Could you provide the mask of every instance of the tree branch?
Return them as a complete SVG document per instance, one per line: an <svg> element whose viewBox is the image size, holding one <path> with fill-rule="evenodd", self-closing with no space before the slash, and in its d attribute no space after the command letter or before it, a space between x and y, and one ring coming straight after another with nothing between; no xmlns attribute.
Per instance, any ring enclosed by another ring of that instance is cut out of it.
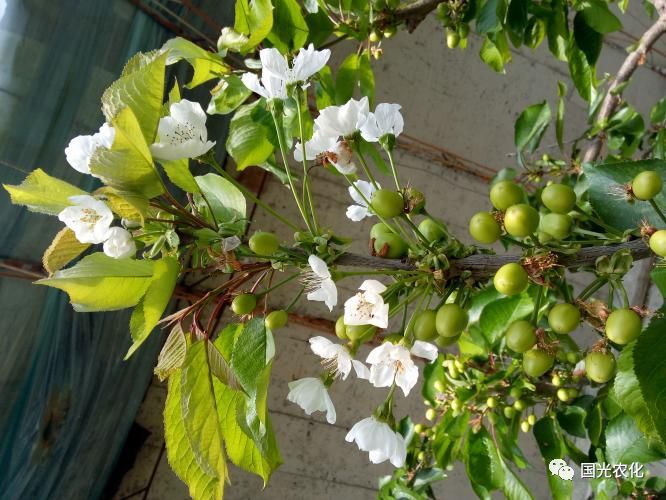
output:
<svg viewBox="0 0 666 500"><path fill-rule="evenodd" d="M654 5L659 15L658 19L642 36L636 49L629 54L621 66L616 76L609 86L605 97L601 105L597 119L597 123L605 123L610 119L621 100L620 95L615 93L616 89L631 78L638 66L644 64L646 54L656 42L666 31L666 0L654 0ZM595 161L600 154L605 136L604 132L600 131L588 146L583 157L584 163Z"/></svg>
<svg viewBox="0 0 666 500"><path fill-rule="evenodd" d="M612 254L619 250L625 249L629 250L635 260L644 259L652 255L648 247L643 240L635 240L619 244L586 248L573 255L559 255L558 264L567 268L576 268L588 265L593 265L598 257ZM521 259L521 255L496 255L476 254L465 258L451 261L448 276L453 277L458 276L464 271L470 271L474 278L486 278L492 276L502 265L512 262L517 262ZM376 269L405 270L416 270L414 263L354 254L344 254L336 260L337 265L353 267L364 267Z"/></svg>
<svg viewBox="0 0 666 500"><path fill-rule="evenodd" d="M411 3L401 6L394 11L394 18L405 21L407 28L410 33L414 31L416 28L425 18L431 11L435 10L438 5L445 2L447 0L417 0Z"/></svg>

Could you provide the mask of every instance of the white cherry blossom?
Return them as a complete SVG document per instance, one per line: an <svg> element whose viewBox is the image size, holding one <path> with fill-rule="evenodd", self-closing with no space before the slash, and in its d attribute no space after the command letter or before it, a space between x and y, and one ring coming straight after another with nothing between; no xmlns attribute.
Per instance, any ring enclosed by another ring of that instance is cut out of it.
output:
<svg viewBox="0 0 666 500"><path fill-rule="evenodd" d="M336 413L335 408L324 384L320 378L310 377L302 378L288 383L289 391L287 398L289 401L298 405L309 415L316 411L326 412L326 418L329 424L334 424L336 420Z"/></svg>
<svg viewBox="0 0 666 500"><path fill-rule="evenodd" d="M89 195L79 195L68 198L74 204L66 208L58 214L58 219L64 223L75 233L75 237L82 243L86 243L97 244L102 243L107 239L110 226L113 220L113 213L105 203Z"/></svg>
<svg viewBox="0 0 666 500"><path fill-rule="evenodd" d="M109 229L106 241L104 241L103 248L105 254L110 257L118 259L122 259L134 257L136 253L136 245L130 233L122 227L114 227Z"/></svg>
<svg viewBox="0 0 666 500"><path fill-rule="evenodd" d="M347 378L353 366L356 373L359 378L367 379L369 375L369 371L365 365L359 361L353 359L351 355L345 346L332 342L328 339L321 336L309 338L310 347L313 353L323 359L322 364L334 377L340 377L343 381Z"/></svg>
<svg viewBox="0 0 666 500"><path fill-rule="evenodd" d="M373 325L379 328L388 328L388 323L389 305L385 303L381 294L387 287L377 280L365 280L359 288L361 291L346 301L344 305L344 321L345 325Z"/></svg>
<svg viewBox="0 0 666 500"><path fill-rule="evenodd" d="M360 100L351 99L342 106L330 106L323 109L315 120L315 125L324 136L337 138L342 137L348 137L352 135L362 127L367 120L369 112L369 106L367 97L364 97Z"/></svg>
<svg viewBox="0 0 666 500"><path fill-rule="evenodd" d="M386 423L378 420L374 417L368 417L356 423L347 434L345 438L346 442L355 442L360 450L369 452L369 458L372 463L377 464L389 460L392 465L396 467L402 467L406 459L406 444L402 435L396 432Z"/></svg>
<svg viewBox="0 0 666 500"><path fill-rule="evenodd" d="M207 153L216 143L207 140L206 115L200 104L185 99L170 105L170 116L161 117L158 127L158 133L159 141L150 146L151 152L156 159L167 161L177 160L185 158L195 158Z"/></svg>
<svg viewBox="0 0 666 500"><path fill-rule="evenodd" d="M92 156L96 149L100 147L111 148L115 138L115 129L105 122L100 128L98 132L92 135L81 135L71 139L68 145L65 149L65 153L67 161L75 170L85 174L90 174L90 161Z"/></svg>
<svg viewBox="0 0 666 500"><path fill-rule="evenodd" d="M370 201L376 189L372 183L362 180L358 180L353 183L356 188L350 186L348 189L349 194L355 203L347 207L346 216L351 220L357 222L362 220L367 217L371 217L373 213L369 207L366 200ZM381 187L378 183L377 187ZM360 193L364 194L362 197Z"/></svg>
<svg viewBox="0 0 666 500"><path fill-rule="evenodd" d="M241 77L243 84L249 89L261 96L267 99L287 99L286 85L284 81L270 74L263 72L261 79L255 73L244 73Z"/></svg>
<svg viewBox="0 0 666 500"><path fill-rule="evenodd" d="M337 288L332 278L327 265L323 260L315 255L309 255L308 262L312 272L307 273L304 280L308 290L307 299L313 301L319 301L324 302L331 312L338 299Z"/></svg>
<svg viewBox="0 0 666 500"><path fill-rule="evenodd" d="M338 171L344 175L350 175L356 172L357 168L353 160L353 153L348 143L344 140L337 141L335 137L325 136L320 130L316 129L311 139L305 143L306 160L314 160L321 156L325 162L334 166ZM295 143L294 156L295 160L299 162L303 161L303 149L300 142Z"/></svg>
<svg viewBox="0 0 666 500"><path fill-rule="evenodd" d="M378 105L373 113L369 113L367 120L361 127L361 133L363 138L370 142L377 142L383 137L389 135L396 137L402 133L404 126L404 120L400 112L401 106L398 104L383 103Z"/></svg>
<svg viewBox="0 0 666 500"><path fill-rule="evenodd" d="M437 358L437 348L431 344L417 340L410 351L403 345L386 342L371 351L366 360L370 367L368 380L374 387L390 387L395 383L403 392L406 397L418 381L418 368L412 359L412 355L432 361Z"/></svg>

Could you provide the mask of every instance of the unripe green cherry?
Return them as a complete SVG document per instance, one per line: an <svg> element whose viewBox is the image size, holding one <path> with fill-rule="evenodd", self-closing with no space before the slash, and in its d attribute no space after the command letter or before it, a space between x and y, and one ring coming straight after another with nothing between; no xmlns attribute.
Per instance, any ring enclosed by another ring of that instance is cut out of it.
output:
<svg viewBox="0 0 666 500"><path fill-rule="evenodd" d="M393 233L381 233L375 237L374 244L374 249L377 255L384 258L397 259L404 257L407 253L408 247L407 243L400 236Z"/></svg>
<svg viewBox="0 0 666 500"><path fill-rule="evenodd" d="M506 333L506 343L509 348L515 352L520 353L524 353L533 347L536 343L537 339L534 326L530 322L523 320L519 320L510 325Z"/></svg>
<svg viewBox="0 0 666 500"><path fill-rule="evenodd" d="M530 423L526 420L522 420L524 421L521 421L520 426L522 432L527 433L530 431L531 427L529 424Z"/></svg>
<svg viewBox="0 0 666 500"><path fill-rule="evenodd" d="M419 462L423 462L425 459L425 453L424 451L420 451L417 455L417 461Z"/></svg>
<svg viewBox="0 0 666 500"><path fill-rule="evenodd" d="M496 398L491 396L492 397L488 397L486 404L488 408L495 408L497 405L497 400Z"/></svg>
<svg viewBox="0 0 666 500"><path fill-rule="evenodd" d="M516 411L521 412L526 408L526 404L522 399L518 399L513 403L513 407Z"/></svg>
<svg viewBox="0 0 666 500"><path fill-rule="evenodd" d="M572 218L566 214L550 213L542 216L540 227L543 232L557 240L564 240L571 232L573 222Z"/></svg>
<svg viewBox="0 0 666 500"><path fill-rule="evenodd" d="M532 414L529 414L527 418L527 421L531 427L535 425L537 420L536 415Z"/></svg>
<svg viewBox="0 0 666 500"><path fill-rule="evenodd" d="M418 314L414 323L413 331L416 339L424 341L432 341L438 334L436 327L436 312L432 310L424 310Z"/></svg>
<svg viewBox="0 0 666 500"><path fill-rule="evenodd" d="M383 223L384 222L380 222L373 225L370 231L370 239L374 238L376 239L379 235L392 233L388 226Z"/></svg>
<svg viewBox="0 0 666 500"><path fill-rule="evenodd" d="M523 192L519 186L510 181L501 181L494 184L490 191L490 200L493 206L498 210L503 211L514 205L521 203L524 199Z"/></svg>
<svg viewBox="0 0 666 500"><path fill-rule="evenodd" d="M666 230L659 230L652 234L649 240L649 245L652 251L656 254L661 257L666 257Z"/></svg>
<svg viewBox="0 0 666 500"><path fill-rule="evenodd" d="M372 43L376 43L380 40L381 36L380 35L376 30L372 30L369 36L369 41Z"/></svg>
<svg viewBox="0 0 666 500"><path fill-rule="evenodd" d="M512 387L509 392L510 397L514 399L520 399L522 396L522 390L516 387Z"/></svg>
<svg viewBox="0 0 666 500"><path fill-rule="evenodd" d="M458 334L458 335L451 337L438 336L434 339L434 343L440 348L444 348L453 344L457 341L458 341L461 335L462 334ZM456 374L458 373L456 370Z"/></svg>
<svg viewBox="0 0 666 500"><path fill-rule="evenodd" d="M524 291L528 285L528 277L527 273L521 265L516 263L509 263L502 266L496 273L493 279L493 283L498 292L508 296L516 295Z"/></svg>
<svg viewBox="0 0 666 500"><path fill-rule="evenodd" d="M438 334L443 337L455 337L463 331L467 325L468 321L468 314L463 308L456 304L443 304L438 310L436 314L436 329Z"/></svg>
<svg viewBox="0 0 666 500"><path fill-rule="evenodd" d="M577 353L572 351L566 354L566 361L571 364L575 364L579 361L579 357Z"/></svg>
<svg viewBox="0 0 666 500"><path fill-rule="evenodd" d="M599 383L605 383L612 379L615 372L615 359L612 353L608 352L597 352L589 352L585 359L585 371L588 378L593 381Z"/></svg>
<svg viewBox="0 0 666 500"><path fill-rule="evenodd" d="M504 217L504 226L506 230L510 235L518 237L525 237L531 235L537 230L539 223L539 216L537 210L526 204L521 203L509 207L506 211Z"/></svg>
<svg viewBox="0 0 666 500"><path fill-rule="evenodd" d="M499 224L490 212L479 212L470 219L469 226L469 232L472 237L481 243L487 244L491 244L498 240L501 234L501 229Z"/></svg>
<svg viewBox="0 0 666 500"><path fill-rule="evenodd" d="M377 328L371 325L346 325L346 335L350 340L363 342L372 338L376 332Z"/></svg>
<svg viewBox="0 0 666 500"><path fill-rule="evenodd" d="M273 331L274 331L283 327L287 324L288 320L288 313L283 310L275 310L268 314L265 318L265 327Z"/></svg>
<svg viewBox="0 0 666 500"><path fill-rule="evenodd" d="M231 307L233 312L238 315L242 315L251 313L255 309L256 305L256 295L249 293L244 293L237 296L232 300Z"/></svg>
<svg viewBox="0 0 666 500"><path fill-rule="evenodd" d="M438 241L445 237L447 233L443 230L442 226L430 218L425 218L419 223L418 228L419 230L425 237L429 242L433 242Z"/></svg>
<svg viewBox="0 0 666 500"><path fill-rule="evenodd" d="M337 337L343 340L348 340L347 334L346 331L346 326L344 323L344 316L340 316L337 320L335 324L335 332Z"/></svg>
<svg viewBox="0 0 666 500"><path fill-rule="evenodd" d="M523 371L528 375L535 378L540 377L552 368L555 360L553 356L544 350L534 348L524 353L523 358Z"/></svg>
<svg viewBox="0 0 666 500"><path fill-rule="evenodd" d="M374 213L375 213L381 217L388 219L398 216L403 213L404 203L402 195L400 193L386 189L379 189L374 192L371 201L371 207Z"/></svg>
<svg viewBox="0 0 666 500"><path fill-rule="evenodd" d="M425 414L425 418L430 421L434 420L436 417L436 412L433 408L429 408L426 412Z"/></svg>
<svg viewBox="0 0 666 500"><path fill-rule="evenodd" d="M663 181L660 175L655 171L648 170L640 173L632 180L632 191L635 197L640 200L652 200L662 191L663 185Z"/></svg>
<svg viewBox="0 0 666 500"><path fill-rule="evenodd" d="M556 374L554 374L551 381L552 385L556 387L560 387L562 385L562 381L560 376Z"/></svg>
<svg viewBox="0 0 666 500"><path fill-rule="evenodd" d="M446 38L446 40L448 48L452 49L456 48L459 44L460 40L460 36L456 30L451 29L447 29Z"/></svg>
<svg viewBox="0 0 666 500"><path fill-rule="evenodd" d="M563 402L566 402L570 400L569 393L566 388L559 388L556 394L558 399Z"/></svg>
<svg viewBox="0 0 666 500"><path fill-rule="evenodd" d="M569 399L575 399L578 395L578 390L575 388L567 388L567 393L569 397Z"/></svg>
<svg viewBox="0 0 666 500"><path fill-rule="evenodd" d="M578 326L580 322L580 312L577 306L567 303L561 303L555 305L548 314L548 322L551 328L555 333L563 335L573 332Z"/></svg>
<svg viewBox="0 0 666 500"><path fill-rule="evenodd" d="M605 332L608 339L617 344L622 345L629 343L638 337L641 331L642 325L640 316L631 309L617 309L611 313L607 319L605 327Z"/></svg>
<svg viewBox="0 0 666 500"><path fill-rule="evenodd" d="M576 194L572 188L563 184L550 184L543 189L541 196L541 200L546 207L554 213L565 214L571 211L575 207L576 201Z"/></svg>
<svg viewBox="0 0 666 500"><path fill-rule="evenodd" d="M263 231L256 231L250 238L248 244L251 250L258 255L269 256L273 255L279 249L279 241L275 234Z"/></svg>
<svg viewBox="0 0 666 500"><path fill-rule="evenodd" d="M421 434L419 433L423 432L424 428L422 424L416 424L414 427L414 432L417 434Z"/></svg>
<svg viewBox="0 0 666 500"><path fill-rule="evenodd" d="M504 416L508 419L512 419L515 415L515 410L510 406L506 406L505 408L504 406L503 412Z"/></svg>

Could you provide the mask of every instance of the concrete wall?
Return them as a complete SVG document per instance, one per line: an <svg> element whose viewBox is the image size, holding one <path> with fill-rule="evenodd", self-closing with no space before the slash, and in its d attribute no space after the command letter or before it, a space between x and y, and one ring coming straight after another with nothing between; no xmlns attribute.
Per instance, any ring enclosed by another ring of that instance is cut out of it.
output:
<svg viewBox="0 0 666 500"><path fill-rule="evenodd" d="M566 66L553 60L545 50L516 52L505 76L494 73L478 59L479 40L473 37L466 52L446 50L441 28L429 19L412 35L403 33L385 44L385 56L376 64L377 100L402 103L407 133L497 170L513 164L513 122L525 106L548 98L554 109L557 79L567 80ZM309 351L307 338L321 334L295 325L277 334L277 358L274 368L269 404L285 462L262 494L260 480L240 471L232 470L228 498L363 499L374 498L377 477L389 473L390 467L370 465L365 454L343 440L352 423L369 415L386 393L356 379L335 385L331 393L339 415L336 425L327 425L319 413L308 419L299 408L285 401L288 381L318 373L318 359ZM430 212L442 217L463 240L469 241L466 229L470 215L489 206L486 183L476 177L451 170L402 151L398 156L402 179L425 191ZM155 383L149 390L137 422L152 432L131 470L125 477L115 498L187 499L187 490L169 469L163 447L161 413L165 397L165 386ZM315 172L313 184L322 225L356 239L356 251L363 251L371 221L351 224L344 216L345 208L351 201L341 180L324 172ZM666 91L664 78L644 67L638 71L628 97L643 112ZM524 436L524 446L535 467L522 474L539 499L549 497L545 474L531 436ZM474 498L463 468L460 464L436 487L438 498ZM578 135L585 127L585 106L569 85L566 141ZM286 189L271 179L261 197L282 212L297 217ZM397 416L409 415L416 420L422 419L423 404L416 389L408 399L398 398ZM606 47L598 73L615 71L625 55L621 50ZM636 4L625 18L625 29L637 35L648 22ZM301 303L297 311L311 316L335 319L341 312L340 306L331 315L321 303ZM252 229L274 229L288 242L292 232L277 225L259 211ZM358 282L340 284L341 303L354 291ZM338 62L351 47L337 46L334 59ZM289 292L273 298L278 304L290 301ZM555 144L553 130L549 131L543 145ZM389 178L379 180L389 185ZM650 61L659 65L659 58Z"/></svg>

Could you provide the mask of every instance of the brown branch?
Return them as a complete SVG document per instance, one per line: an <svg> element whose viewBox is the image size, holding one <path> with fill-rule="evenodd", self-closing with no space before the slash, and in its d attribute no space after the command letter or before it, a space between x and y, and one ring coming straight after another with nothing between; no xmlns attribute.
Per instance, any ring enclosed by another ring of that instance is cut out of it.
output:
<svg viewBox="0 0 666 500"><path fill-rule="evenodd" d="M573 255L561 255L558 260L558 264L571 269L593 264L598 257L612 254L619 250L625 249L629 250L635 260L644 259L652 255L648 247L643 240L635 240L629 242L611 245L585 248ZM459 276L463 271L469 271L474 278L486 278L492 276L502 265L512 262L517 262L521 259L521 255L498 255L476 254L465 258L450 261L449 277ZM336 260L337 265L353 267L366 267L376 269L405 270L416 270L414 263L354 254L345 254Z"/></svg>
<svg viewBox="0 0 666 500"><path fill-rule="evenodd" d="M393 12L393 18L404 21L409 32L413 32L416 28L425 18L429 13L436 9L439 4L444 2L447 0L417 0L411 3L401 6Z"/></svg>
<svg viewBox="0 0 666 500"><path fill-rule="evenodd" d="M597 123L605 123L610 119L621 100L620 93L615 92L619 87L630 79L637 67L644 64L647 53L661 36L666 32L666 0L654 0L654 4L659 16L653 25L643 34L637 47L626 57L617 74L609 86L605 97L601 105L597 119ZM584 163L595 161L599 155L606 135L601 130L591 142L584 153L583 159Z"/></svg>

